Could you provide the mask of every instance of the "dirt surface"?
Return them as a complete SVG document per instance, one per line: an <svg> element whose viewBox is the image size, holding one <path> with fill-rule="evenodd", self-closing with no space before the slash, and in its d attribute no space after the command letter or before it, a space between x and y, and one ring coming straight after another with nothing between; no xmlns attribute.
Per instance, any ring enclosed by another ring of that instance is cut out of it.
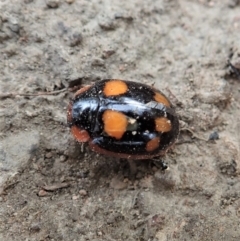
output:
<svg viewBox="0 0 240 241"><path fill-rule="evenodd" d="M200 0L190 1L144 0L121 1L35 0L0 0L0 129L1 133L0 160L0 240L99 240L157 241L178 240L240 240L240 132L240 74L227 65L229 58L234 67L240 67L240 2L236 0L214 1ZM127 161L98 155L90 151L86 145L80 145L74 141L66 124L66 109L73 94L73 87L89 84L105 78L117 78L153 84L167 95L175 105L181 122L181 132L178 143L164 158L170 168L164 172L154 161L136 161L137 172L134 176L130 173ZM207 141L212 133L215 140ZM42 91L50 95L41 95Z"/></svg>

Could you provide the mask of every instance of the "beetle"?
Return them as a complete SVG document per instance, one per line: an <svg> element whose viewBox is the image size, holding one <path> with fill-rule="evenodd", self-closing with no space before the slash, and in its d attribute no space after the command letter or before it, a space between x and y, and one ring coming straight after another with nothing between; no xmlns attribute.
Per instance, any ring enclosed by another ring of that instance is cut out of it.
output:
<svg viewBox="0 0 240 241"><path fill-rule="evenodd" d="M92 85L84 87L77 91L70 103L68 107L67 116L67 121L73 135L78 142L87 142L92 150L98 153L120 158L133 159L148 159L164 155L169 148L174 144L177 139L179 132L179 122L178 117L170 101L160 90L148 85L136 82L117 79L107 79L96 82Z"/></svg>

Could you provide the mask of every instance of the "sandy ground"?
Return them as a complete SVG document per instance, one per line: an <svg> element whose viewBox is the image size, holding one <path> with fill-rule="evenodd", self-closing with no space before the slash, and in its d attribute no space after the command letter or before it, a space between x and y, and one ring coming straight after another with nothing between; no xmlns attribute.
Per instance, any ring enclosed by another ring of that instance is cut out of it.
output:
<svg viewBox="0 0 240 241"><path fill-rule="evenodd" d="M0 141L0 240L81 240L111 240L146 241L189 240L240 240L240 101L240 81L227 64L228 58L235 67L240 66L240 2L236 0L215 1L199 0L188 1L146 0L119 1L97 0L89 1L75 0L0 0ZM110 158L91 152L86 145L80 145L74 141L66 125L66 110L69 100L73 95L72 87L88 84L104 78L119 78L153 84L167 95L175 105L181 122L181 132L178 143L164 158L170 169L164 172L153 161L137 161L137 175L131 176L127 161ZM214 132L219 135L219 139L208 141L209 136ZM41 91L51 95L40 95Z"/></svg>

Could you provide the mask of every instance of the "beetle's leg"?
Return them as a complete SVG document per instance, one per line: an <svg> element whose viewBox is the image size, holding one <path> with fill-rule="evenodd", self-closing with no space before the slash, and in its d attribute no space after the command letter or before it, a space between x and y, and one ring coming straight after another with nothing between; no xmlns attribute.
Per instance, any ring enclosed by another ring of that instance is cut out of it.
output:
<svg viewBox="0 0 240 241"><path fill-rule="evenodd" d="M132 179L136 174L137 172L137 166L135 160L132 160L128 159L129 166L130 170L130 175Z"/></svg>

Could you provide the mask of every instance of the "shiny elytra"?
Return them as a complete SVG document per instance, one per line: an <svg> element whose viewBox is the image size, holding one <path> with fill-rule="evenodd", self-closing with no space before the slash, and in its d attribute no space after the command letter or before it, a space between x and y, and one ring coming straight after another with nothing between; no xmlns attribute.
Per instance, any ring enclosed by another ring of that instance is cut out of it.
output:
<svg viewBox="0 0 240 241"><path fill-rule="evenodd" d="M175 143L179 132L179 121L174 109L170 101L160 90L148 85L136 82L114 79L101 80L90 86L86 86L77 91L74 97L69 104L67 118L68 124L75 139L79 142L87 142L92 150L99 153L121 158L136 159L146 159L164 155L169 148Z"/></svg>

